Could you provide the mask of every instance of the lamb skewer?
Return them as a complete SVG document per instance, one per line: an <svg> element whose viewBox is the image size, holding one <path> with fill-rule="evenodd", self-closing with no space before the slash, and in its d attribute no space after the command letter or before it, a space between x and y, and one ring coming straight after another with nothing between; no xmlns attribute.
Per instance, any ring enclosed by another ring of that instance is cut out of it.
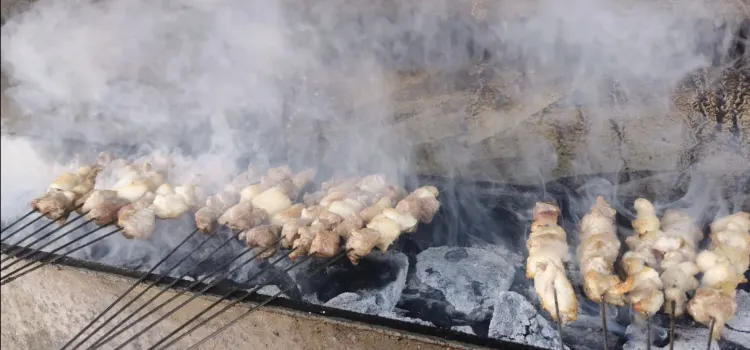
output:
<svg viewBox="0 0 750 350"><path fill-rule="evenodd" d="M736 297L736 289L739 284L746 282L744 275L750 263L750 213L739 212L714 221L711 225L711 246L699 254L696 259L697 266L703 274L700 285L687 307L689 313L697 322L707 325L711 328L709 336L709 348L712 339L719 339L727 321L733 317L737 310Z"/></svg>
<svg viewBox="0 0 750 350"><path fill-rule="evenodd" d="M650 317L660 310L664 302L663 283L656 269L659 267L653 244L664 235L660 229L660 222L651 203L646 199L638 198L634 205L637 212L636 218L633 222L635 234L626 238L626 243L630 249L624 254L621 262L624 270L628 276L633 278L632 288L628 293L629 301L636 312L645 318L647 329L647 348L651 347Z"/></svg>
<svg viewBox="0 0 750 350"><path fill-rule="evenodd" d="M618 255L621 244L616 234L615 216L616 212L606 201L603 197L598 196L590 210L581 220L579 234L580 243L577 248L576 254L584 285L584 292L588 298L601 306L601 312L602 325L605 348L609 346L609 338L606 315L606 304L624 305L624 295L632 288L633 278L622 281L614 273L614 265Z"/></svg>
<svg viewBox="0 0 750 350"><path fill-rule="evenodd" d="M700 272L695 262L697 253L696 248L703 235L700 229L688 214L675 210L667 210L661 220L662 236L657 239L654 244L654 249L660 253L660 267L661 273L660 277L664 286L664 294L666 302L665 311L669 313L670 321L669 332L670 348L672 348L675 340L674 335L675 318L683 314L687 301L686 293L693 291L698 288L699 283L695 276Z"/></svg>
<svg viewBox="0 0 750 350"><path fill-rule="evenodd" d="M535 290L540 299L543 308L550 313L555 321L561 324L577 320L577 300L572 286L565 274L564 264L569 260L569 255L565 232L557 223L560 213L559 206L549 203L537 202L533 214L533 220L527 246L529 253L526 265L526 277L534 280Z"/></svg>

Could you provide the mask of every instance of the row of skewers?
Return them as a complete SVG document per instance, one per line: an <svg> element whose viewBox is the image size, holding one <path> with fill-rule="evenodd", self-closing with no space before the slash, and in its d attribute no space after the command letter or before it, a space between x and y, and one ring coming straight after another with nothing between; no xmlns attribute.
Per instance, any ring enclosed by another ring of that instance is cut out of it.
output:
<svg viewBox="0 0 750 350"><path fill-rule="evenodd" d="M602 305L602 319L606 348L608 343L606 323L605 304L620 306L630 303L641 319L647 320L662 309L670 315L670 349L674 343L674 318L683 314L687 310L694 320L710 327L709 348L712 339L719 339L726 323L738 311L735 299L737 286L746 281L744 275L750 263L750 213L740 212L717 219L711 225L710 246L698 254L698 245L704 234L687 213L668 209L660 220L652 203L642 198L637 199L634 204L637 214L632 224L635 233L624 240L628 248L619 262L625 277L621 279L614 271L621 244L616 232L615 218L616 212L600 195L580 223L579 240L576 255L582 279L584 293L591 300ZM558 325L577 320L578 304L575 292L565 273L565 264L570 261L566 232L557 223L561 210L554 204L540 202L535 205L532 227L527 243L528 253L526 277L532 279L543 308L549 312ZM696 292L689 301L688 294L692 292ZM695 277L702 273L701 282ZM646 346L651 347L649 335Z"/></svg>
<svg viewBox="0 0 750 350"><path fill-rule="evenodd" d="M150 239L154 233L157 219L165 220L176 219L192 212L197 228L147 273L151 272L197 232L202 232L207 239L192 251L197 251L209 238L215 237L222 226L236 232L221 245L238 238L249 247L225 266L256 247L258 253L243 264L255 259L269 259L279 247L290 250L274 261L272 265L287 257L296 262L290 269L311 257L328 258L328 263L345 255L355 264L375 248L384 253L402 233L415 231L419 222L430 223L439 209L438 190L432 186L421 187L410 193L386 181L385 177L379 174L324 182L318 191L302 194L316 175L314 169L295 173L287 166L271 168L261 175L257 168L250 167L214 194L205 198L202 188L194 182L175 186L167 182L172 164L165 159L150 159L133 163L102 154L95 163L61 175L49 187L44 195L32 201L33 211L63 226L77 219L67 220L72 211L102 227L115 224L125 238ZM126 322L153 301L156 296L93 343L92 348L98 348L167 304L163 303L126 326ZM79 348L99 330L187 258L187 255L174 266L101 324L73 348ZM146 279L146 274L63 347L70 346L140 283ZM229 275L231 270L193 296L192 300ZM158 322L154 322L122 344L121 348ZM192 287L204 282L203 278L193 283ZM176 330L170 336L189 324L193 319ZM3 275L4 283L10 280Z"/></svg>

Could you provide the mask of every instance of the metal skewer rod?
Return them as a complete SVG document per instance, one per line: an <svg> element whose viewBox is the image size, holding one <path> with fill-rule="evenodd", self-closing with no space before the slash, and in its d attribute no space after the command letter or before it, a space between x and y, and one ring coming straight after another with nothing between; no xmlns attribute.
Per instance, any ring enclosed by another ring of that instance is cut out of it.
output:
<svg viewBox="0 0 750 350"><path fill-rule="evenodd" d="M187 350L191 350L196 348L230 327L254 311L274 300L284 293L292 289L295 285L292 285L278 292L261 303L256 305L221 328L215 331L192 346ZM165 349L173 344L196 329L202 326L220 314L227 310L234 304L238 303L239 301L234 302L184 333L160 349ZM308 278L313 276L329 266L336 261L345 256L346 252L342 252L327 261L327 263L319 267L307 276Z"/></svg>
<svg viewBox="0 0 750 350"><path fill-rule="evenodd" d="M559 339L560 345L560 349L564 350L565 348L562 335L562 327L561 325L562 321L560 317L559 307L558 302L558 297L556 289L553 284L554 306L555 304L556 320L557 328Z"/></svg>
<svg viewBox="0 0 750 350"><path fill-rule="evenodd" d="M20 261L30 256L57 241L65 237L75 231L83 227L95 219L89 219L64 233L39 247L34 248L35 251L29 251L22 255L17 256L15 261L1 268L0 267L0 271L4 270ZM34 244L50 236L60 230L66 226L70 223L75 221L84 216L78 216L61 226L55 229L31 243L22 249L19 249L16 253L20 252L24 249L28 249ZM11 258L9 255L4 261Z"/></svg>
<svg viewBox="0 0 750 350"><path fill-rule="evenodd" d="M651 319L650 319L647 314L646 323L646 333L647 337L646 344L646 349L649 350L651 349L652 340L651 327Z"/></svg>
<svg viewBox="0 0 750 350"><path fill-rule="evenodd" d="M160 340L148 349L151 350L156 349L156 347L163 343L193 322L224 301L231 297L236 292L240 291L240 288L234 288L227 293L221 298L217 300L167 335ZM232 302L222 309L218 311L208 318L196 326L197 327L201 326L233 306L237 303L243 300L248 296L256 292L262 288L275 282L283 276L278 276L265 284L258 285L247 291L247 295ZM312 255L306 255L283 270L285 273L295 268L310 259ZM163 347L168 347L182 337L182 335ZM184 334L190 333L194 328L192 328Z"/></svg>
<svg viewBox="0 0 750 350"><path fill-rule="evenodd" d="M74 252L82 249L106 238L120 231L120 228L116 228L116 229L81 246L75 248L62 255L57 256L50 260L41 262L41 264L35 266L30 269L8 277L4 279L0 283L0 285L3 285L17 279L42 267L55 262L65 257ZM107 226L102 226L86 234L82 237L76 239L57 249L60 249L70 245L75 242L93 233ZM37 262L31 262L18 269L13 272L18 271ZM56 251L54 251L47 254L51 255Z"/></svg>
<svg viewBox="0 0 750 350"><path fill-rule="evenodd" d="M149 270L145 273L113 302L91 321L69 341L60 349L64 349L70 345L85 332L118 303L123 299L134 289L147 278L159 266L163 263L199 231L197 228L192 232L176 246L171 250ZM207 240L207 239L195 249L189 253L169 270L165 272L162 276L166 275L174 269L197 249L201 247ZM145 292L142 292L134 297L125 307L136 301ZM108 321L106 321L99 327L103 327ZM89 337L97 331L95 330ZM85 339L81 342L84 342L88 339Z"/></svg>
<svg viewBox="0 0 750 350"><path fill-rule="evenodd" d="M41 214L35 218L31 221L25 224L11 233L9 234L4 238L0 242L4 242L9 238L22 231L26 228L43 218L43 214L42 216Z"/></svg>
<svg viewBox="0 0 750 350"><path fill-rule="evenodd" d="M606 304L602 299L601 301L601 317L603 333L604 344L603 346L604 350L608 350L609 341L608 326L606 316Z"/></svg>
<svg viewBox="0 0 750 350"><path fill-rule="evenodd" d="M109 225L101 226L72 240L69 242L49 252L46 252L37 250L32 252L32 254L24 256L25 260L27 258L33 260L18 268L8 273L2 277L3 280L23 269L29 266L38 262L42 261L48 257L61 250L87 237L96 232ZM14 261L14 263L20 261L26 261L19 258L18 260ZM2 269L4 270L13 264L10 264ZM42 256L36 256L37 254Z"/></svg>
<svg viewBox="0 0 750 350"><path fill-rule="evenodd" d="M30 211L14 221L5 227L1 229L0 228L0 233L3 233L10 228L15 225L22 221L28 217L36 211L35 209L30 210ZM1 240L3 241L9 237L10 236L6 237Z"/></svg>
<svg viewBox="0 0 750 350"><path fill-rule="evenodd" d="M15 243L16 246L27 239L37 234L51 225L57 220L52 220L46 224L42 227L37 229L33 232L31 234L27 235ZM9 235L3 240L4 240L14 235L44 217L44 214L40 214L40 215L30 222L26 224ZM80 204L72 209L67 213L68 215L73 212L77 210L83 206L83 204ZM80 218L80 216L62 224L61 227L67 226L71 222L76 220Z"/></svg>
<svg viewBox="0 0 750 350"><path fill-rule="evenodd" d="M709 325L709 331L708 340L706 348L708 350L710 350L712 345L714 328L715 326L715 320L712 316Z"/></svg>
<svg viewBox="0 0 750 350"><path fill-rule="evenodd" d="M224 241L221 245L215 248L203 258L197 262L181 275L173 280L170 284L162 288L163 289L140 306L133 312L96 340L93 345L97 345L105 338L114 332L128 321L153 302L157 300L162 294L168 291L175 285L184 279L191 272L234 239L242 232L238 232ZM253 250L247 249L229 261L221 265L187 287L185 291L181 292L178 296L183 294L202 282L216 272L228 265L242 256ZM159 305L153 309L146 315L133 322L131 325L139 322L154 312L160 309L176 298L176 296L171 299ZM75 347L72 350L79 348L81 346L104 326L101 325ZM104 322L105 325L130 305L126 305ZM145 290L149 289L159 281L157 280Z"/></svg>
<svg viewBox="0 0 750 350"><path fill-rule="evenodd" d="M669 337L669 350L673 350L674 349L675 337L675 315L676 301L671 299L670 304L670 311L669 318L670 316Z"/></svg>
<svg viewBox="0 0 750 350"><path fill-rule="evenodd" d="M197 292L186 301L182 303L173 309L166 315L153 322L137 334L126 341L126 344L133 340L154 326L162 320L186 305L191 301L202 295L211 288L233 273L252 261L273 246L269 246L229 271L224 273L214 281ZM115 338L138 323L154 313L163 307L187 292L193 287L209 277L208 275L203 278L195 282L188 288L176 294L166 301L162 303L137 319L108 337L106 334L98 339L90 349L96 349ZM249 248L237 256L238 257L253 250ZM119 328L124 322L122 322L114 327ZM223 266L229 265L231 261L224 264ZM251 279L259 275L255 274ZM284 255L286 257L289 253ZM219 270L220 268L215 269Z"/></svg>
<svg viewBox="0 0 750 350"><path fill-rule="evenodd" d="M16 242L14 247L10 247L1 253L13 255L25 249L29 248L33 245L47 237L55 231L41 237L24 246L20 246L21 243L43 231L50 226L56 222L54 221L49 221L49 222L27 235L22 237L21 239ZM12 258L12 256L7 256L0 261L0 263L4 262Z"/></svg>

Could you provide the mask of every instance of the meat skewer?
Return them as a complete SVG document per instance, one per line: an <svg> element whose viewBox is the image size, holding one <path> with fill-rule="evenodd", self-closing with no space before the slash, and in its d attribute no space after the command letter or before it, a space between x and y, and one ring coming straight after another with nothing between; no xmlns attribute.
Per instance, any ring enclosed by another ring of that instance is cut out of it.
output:
<svg viewBox="0 0 750 350"><path fill-rule="evenodd" d="M625 304L624 295L632 288L633 278L622 281L614 272L614 265L618 255L621 244L616 234L615 216L616 212L606 201L603 197L598 196L590 210L582 219L580 224L579 237L580 242L577 248L576 254L584 285L584 292L588 298L601 306L602 325L605 348L609 345L609 337L606 316L606 303L621 306Z"/></svg>
<svg viewBox="0 0 750 350"><path fill-rule="evenodd" d="M682 316L687 300L686 293L698 289L699 283L695 276L700 271L695 263L697 253L696 248L703 235L700 229L688 214L675 210L667 210L661 220L662 236L658 238L654 244L654 249L660 253L660 267L661 273L660 277L664 286L664 295L667 302L664 309L669 313L670 321L669 336L671 349L674 345L674 333L675 317Z"/></svg>
<svg viewBox="0 0 750 350"><path fill-rule="evenodd" d="M688 304L688 312L697 322L707 325L711 328L709 336L709 348L712 339L719 339L727 321L733 317L737 310L736 297L736 289L739 284L746 282L744 275L750 263L750 213L740 212L715 220L711 225L711 242L710 247L699 254L696 259L697 266L703 274L699 287Z"/></svg>
<svg viewBox="0 0 750 350"><path fill-rule="evenodd" d="M635 234L626 238L626 243L630 249L624 254L621 262L624 270L633 281L632 289L628 293L629 300L635 311L646 319L647 329L647 349L651 346L650 318L661 308L664 302L663 283L656 269L659 267L657 258L655 254L654 245L657 240L663 236L660 226L660 222L651 203L647 199L639 198L635 201L634 206L637 212L636 219L632 222Z"/></svg>
<svg viewBox="0 0 750 350"><path fill-rule="evenodd" d="M577 300L572 286L565 274L564 264L569 260L569 254L565 231L557 223L560 213L559 206L549 203L537 202L534 209L531 229L527 243L529 254L526 265L526 277L534 280L535 290L540 299L543 308L549 312L557 323L567 323L577 320Z"/></svg>

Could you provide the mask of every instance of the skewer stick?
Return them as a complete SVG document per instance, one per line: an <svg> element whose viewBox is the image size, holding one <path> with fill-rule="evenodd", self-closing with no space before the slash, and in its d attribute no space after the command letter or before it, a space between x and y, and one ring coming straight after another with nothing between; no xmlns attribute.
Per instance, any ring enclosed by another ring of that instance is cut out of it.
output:
<svg viewBox="0 0 750 350"><path fill-rule="evenodd" d="M61 348L61 350L66 348L70 345L87 330L92 326L127 295L141 283L159 266L163 263L199 231L197 228L191 233L169 252L148 271L134 283L113 302L99 314ZM194 251L202 246L207 240L206 240L195 249L189 253L169 270L164 273L163 276L167 274L175 268ZM143 291L133 298L125 307L126 307L134 302L146 291ZM99 327L103 327L109 320L107 320ZM82 341L83 344L88 338L88 337ZM97 331L95 330L89 337Z"/></svg>
<svg viewBox="0 0 750 350"><path fill-rule="evenodd" d="M669 339L670 341L669 346L669 350L673 350L674 349L675 337L675 314L676 302L677 301L673 300L669 302L671 307L670 314Z"/></svg>
<svg viewBox="0 0 750 350"><path fill-rule="evenodd" d="M651 349L652 340L651 327L650 317L647 316L646 321L646 333L647 337L646 344L646 349L649 350Z"/></svg>
<svg viewBox="0 0 750 350"><path fill-rule="evenodd" d="M608 350L609 340L608 327L607 323L606 314L606 303L602 300L600 306L601 304L601 317L603 333L604 344L603 346L604 350Z"/></svg>
<svg viewBox="0 0 750 350"><path fill-rule="evenodd" d="M4 242L9 238L22 231L26 228L43 218L44 216L41 214L31 221L25 224L21 227L9 234L4 238L3 238L1 242Z"/></svg>
<svg viewBox="0 0 750 350"><path fill-rule="evenodd" d="M234 324L247 316L254 311L267 304L277 298L282 294L292 289L295 285L292 285L278 292L261 303L251 308L247 311L219 329L215 331L192 346L188 350L195 349L207 341L214 337ZM234 302L205 320L190 329L177 338L173 340L168 344L159 349L166 349L173 344L196 329L202 326L226 310L234 304L238 303L246 297ZM330 259L324 265L319 267L306 277L311 277L320 272L336 261L345 256L346 252L345 251Z"/></svg>
<svg viewBox="0 0 750 350"><path fill-rule="evenodd" d="M57 256L52 259L48 261L44 261L28 270L24 271L12 276L7 277L0 282L0 286L13 281L46 265L51 264L65 257L74 252L82 249L106 238L120 231L120 228L116 228L116 229L106 234L72 250L62 255ZM65 247L107 226L102 226L83 236L74 240L57 249L60 249ZM15 272L20 270L37 262L38 261L34 261L14 271ZM55 251L49 253L49 255L53 254Z"/></svg>
<svg viewBox="0 0 750 350"><path fill-rule="evenodd" d="M0 271L4 270L20 261L27 258L32 255L55 242L65 237L75 231L83 227L95 219L89 219L64 233L39 247L34 248L34 251L29 251L22 255L16 256L16 261L12 262L4 267L0 268ZM84 216L79 216L74 219L57 228L45 235L36 240L25 247L17 251L16 254L21 252L24 249L28 249L34 244L50 236L63 228L68 225L68 223L75 221ZM4 261L11 258L9 255Z"/></svg>
<svg viewBox="0 0 750 350"><path fill-rule="evenodd" d="M197 314L157 342L147 350L153 350L173 336L180 332L180 331L218 305L229 298L236 292L240 290L240 288L235 288ZM235 305L262 288L273 283L283 277L278 275L277 277L266 283L258 285L247 291L247 295L245 297L239 298L225 306L224 308L218 311L189 330L181 336L174 339L168 344L163 347L166 348L173 344L186 334L190 334L194 329L203 325ZM288 272L311 258L311 255L307 255L282 270L284 273ZM291 288L290 286L287 290Z"/></svg>
<svg viewBox="0 0 750 350"><path fill-rule="evenodd" d="M0 230L0 233L3 233L10 228L25 219L36 211L34 208L27 213L5 227ZM2 241L3 241L9 237L11 236L7 236L7 237L2 239Z"/></svg>
<svg viewBox="0 0 750 350"><path fill-rule="evenodd" d="M8 248L1 253L9 255L0 260L0 263L4 262L12 258L10 255L14 255L21 251L25 249L29 249L33 245L37 243L56 231L54 231L41 237L24 246L20 246L21 243L43 231L54 223L56 221L49 221L49 222L27 235L22 237L21 239L16 242L14 246Z"/></svg>
<svg viewBox="0 0 750 350"><path fill-rule="evenodd" d="M197 292L186 301L182 303L160 318L147 326L137 334L126 341L123 345L127 344L145 332L170 315L186 305L186 304L202 295L224 279L247 264L251 262L265 251L274 246L267 247L244 262L240 264L231 270L223 274L214 281ZM194 286L209 277L205 276L200 280L195 282L187 289L182 291L151 310L133 322L107 337L107 335L100 337L90 349L90 350L99 348L106 343L112 340L121 334L174 300L188 291ZM256 277L267 269L274 265L269 265L267 268L262 270L261 272L250 277L251 279ZM242 255L253 250L250 247L238 256ZM281 257L287 257L293 250ZM231 261L222 266L228 265ZM116 326L119 327L122 322Z"/></svg>
<svg viewBox="0 0 750 350"><path fill-rule="evenodd" d="M163 287L161 291L141 305L133 312L108 331L102 336L98 338L94 345L99 344L103 339L111 334L128 321L153 302L157 300L160 296L186 277L190 273L226 245L237 237L240 233L239 232L224 241L221 245L215 248L203 258L192 266L180 276L176 278L168 285ZM178 296L189 290L209 277L214 273L227 266L243 255L251 251L249 248L234 258L218 267L199 280L195 281L182 292ZM128 307L126 305L113 315L78 344L73 350L80 347L97 332L102 329L104 325L108 323ZM146 315L135 321L131 325L140 321L154 312L160 309L176 298L176 296L171 299L159 305L153 309ZM149 288L156 284L160 280L156 280Z"/></svg>
<svg viewBox="0 0 750 350"><path fill-rule="evenodd" d="M711 317L709 325L709 331L708 340L706 348L708 350L710 350L712 345L713 335L715 324L715 319L712 317Z"/></svg>
<svg viewBox="0 0 750 350"><path fill-rule="evenodd" d="M553 291L555 308L557 324L557 328L560 344L560 349L564 350L565 348L562 335L562 330L561 321L558 302L558 297L556 289L554 285L553 286Z"/></svg>

